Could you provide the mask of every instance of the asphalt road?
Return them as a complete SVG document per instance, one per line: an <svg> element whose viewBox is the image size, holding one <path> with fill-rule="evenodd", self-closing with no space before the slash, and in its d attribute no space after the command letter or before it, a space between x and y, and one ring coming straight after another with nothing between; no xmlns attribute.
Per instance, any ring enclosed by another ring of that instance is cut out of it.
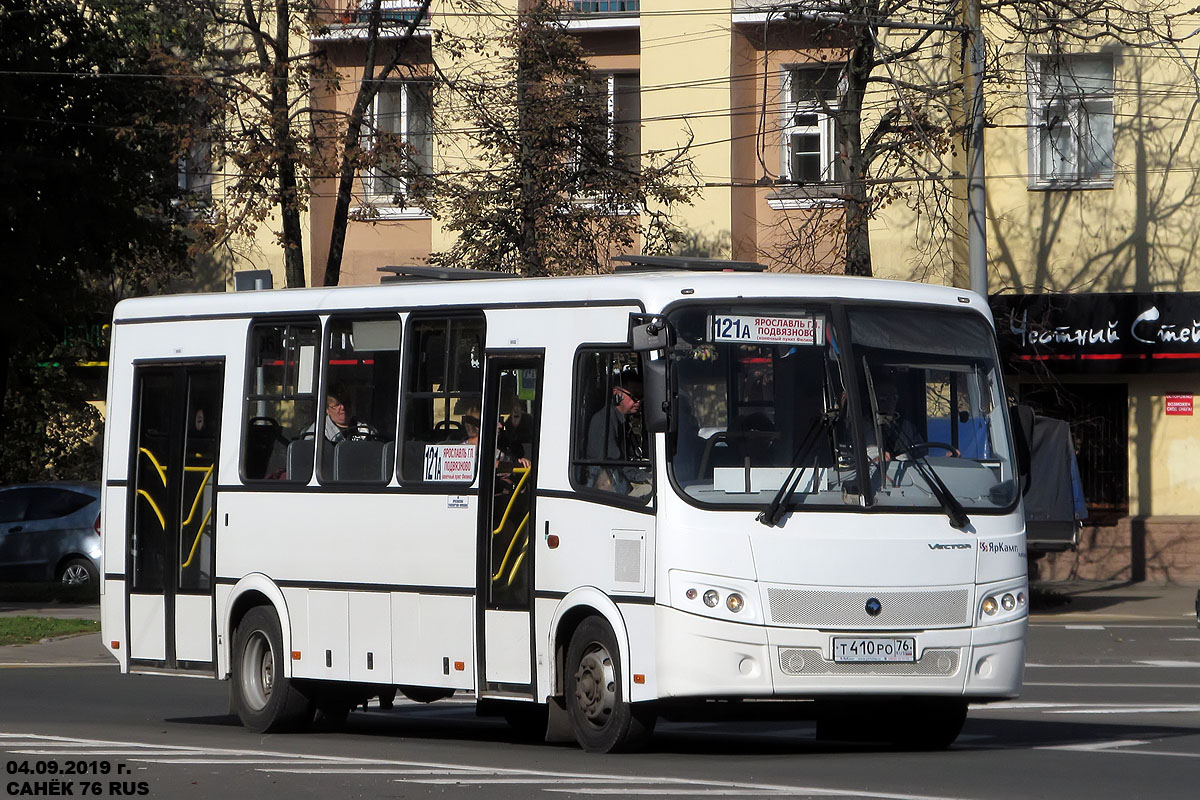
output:
<svg viewBox="0 0 1200 800"><path fill-rule="evenodd" d="M962 736L949 752L917 753L817 744L810 722L661 723L646 754L594 757L571 747L524 743L501 721L477 718L466 700L353 713L343 732L254 736L227 714L227 684L173 677L120 676L113 667L0 667L0 798L68 791L74 796L222 799L286 794L290 798L394 797L486 799L579 796L930 798L1054 798L1058 800L1117 798L1194 798L1200 795L1200 635L1192 619L1072 615L1037 618L1030 631L1025 693L1016 701L972 709Z"/></svg>

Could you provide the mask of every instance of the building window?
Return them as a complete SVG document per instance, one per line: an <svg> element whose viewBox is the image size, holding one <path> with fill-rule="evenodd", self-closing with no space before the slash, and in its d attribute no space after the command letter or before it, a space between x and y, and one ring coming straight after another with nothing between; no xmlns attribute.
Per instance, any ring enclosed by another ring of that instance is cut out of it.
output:
<svg viewBox="0 0 1200 800"><path fill-rule="evenodd" d="M430 83L414 81L385 81L377 94L367 120L368 132L365 136L364 147L372 153L372 164L364 173L364 193L373 202L404 207L410 180L419 175L429 175L432 171L431 144L432 108Z"/></svg>
<svg viewBox="0 0 1200 800"><path fill-rule="evenodd" d="M580 126L589 133L579 143L578 167L584 184L588 183L587 172L603 172L615 166L635 173L640 167L640 124L641 118L640 97L640 79L638 73L593 72L594 81L588 87Z"/></svg>
<svg viewBox="0 0 1200 800"><path fill-rule="evenodd" d="M840 65L788 67L783 74L783 99L782 149L783 153L782 174L786 179L799 183L807 183L836 180L836 168L837 142L834 115L837 110Z"/></svg>
<svg viewBox="0 0 1200 800"><path fill-rule="evenodd" d="M1043 57L1031 60L1030 121L1031 184L1036 187L1067 185L1090 185L1112 186L1114 164L1113 61L1111 55L1061 56Z"/></svg>

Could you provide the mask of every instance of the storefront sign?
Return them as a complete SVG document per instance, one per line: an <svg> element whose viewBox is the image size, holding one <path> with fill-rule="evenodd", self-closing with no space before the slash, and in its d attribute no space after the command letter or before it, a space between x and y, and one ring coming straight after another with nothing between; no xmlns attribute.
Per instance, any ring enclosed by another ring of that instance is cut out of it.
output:
<svg viewBox="0 0 1200 800"><path fill-rule="evenodd" d="M1193 395L1189 394L1169 394L1165 396L1164 406L1166 415L1193 416Z"/></svg>
<svg viewBox="0 0 1200 800"><path fill-rule="evenodd" d="M1002 351L1009 367L1028 372L1038 366L1057 372L1175 372L1200 370L1200 293L1084 293L1072 294L997 295L990 298Z"/></svg>

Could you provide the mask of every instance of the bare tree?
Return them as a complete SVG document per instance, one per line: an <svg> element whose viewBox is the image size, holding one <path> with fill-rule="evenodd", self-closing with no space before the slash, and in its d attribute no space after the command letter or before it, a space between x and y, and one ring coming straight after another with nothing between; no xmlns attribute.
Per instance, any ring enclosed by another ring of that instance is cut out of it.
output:
<svg viewBox="0 0 1200 800"><path fill-rule="evenodd" d="M475 40L461 42L459 52L472 56L492 52L491 68L479 71L477 57L470 70L443 69L441 88L453 106L467 109L460 120L442 118L444 123L473 131L474 146L464 153L463 168L450 167L422 183L420 202L433 210L458 237L452 247L431 257L434 263L511 271L528 276L602 271L613 252L640 248L646 252L668 252L683 236L671 222L671 209L690 202L698 187L685 146L673 152L641 153L638 114L627 120L610 117L609 106L640 105L640 85L621 84L592 70L580 41L565 28L559 3L539 0L515 16L495 13L501 27L482 30Z"/></svg>
<svg viewBox="0 0 1200 800"><path fill-rule="evenodd" d="M924 265L915 265L913 278L938 265L952 239L965 234L954 208L962 193L962 169L969 128L963 88L968 30L962 24L962 0L805 0L777 11L768 24L802 26L814 41L840 54L827 68L837 73L837 91L813 97L832 122L838 143L831 177L838 202L780 223L792 229L776 236L775 259L793 268L812 270L814 244L838 241L847 275L873 275L870 226L889 205L904 203L919 228L918 246ZM987 62L979 66L989 102L987 125L1008 112L1010 102L1024 103L1028 57L1092 48L1150 46L1183 64L1179 46L1189 35L1177 33L1169 4L1153 0L1129 8L1116 0L982 0L982 30L988 38ZM776 184L803 193L818 188L786 174ZM773 105L764 96L763 119ZM795 98L777 98L783 106Z"/></svg>

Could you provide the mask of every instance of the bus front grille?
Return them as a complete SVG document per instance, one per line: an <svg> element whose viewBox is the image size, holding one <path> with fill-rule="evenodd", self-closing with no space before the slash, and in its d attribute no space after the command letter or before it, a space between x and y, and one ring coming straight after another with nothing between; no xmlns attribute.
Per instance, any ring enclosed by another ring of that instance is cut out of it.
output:
<svg viewBox="0 0 1200 800"><path fill-rule="evenodd" d="M776 625L830 629L925 629L959 627L971 625L970 592L967 588L927 591L809 590L769 587L767 591L771 623ZM868 614L867 607L872 599L878 602L876 615Z"/></svg>
<svg viewBox="0 0 1200 800"><path fill-rule="evenodd" d="M819 648L779 648L779 666L784 674L796 676L847 676L860 675L945 677L954 675L958 671L960 656L958 649L927 649L918 662L873 663L836 663L826 659Z"/></svg>

